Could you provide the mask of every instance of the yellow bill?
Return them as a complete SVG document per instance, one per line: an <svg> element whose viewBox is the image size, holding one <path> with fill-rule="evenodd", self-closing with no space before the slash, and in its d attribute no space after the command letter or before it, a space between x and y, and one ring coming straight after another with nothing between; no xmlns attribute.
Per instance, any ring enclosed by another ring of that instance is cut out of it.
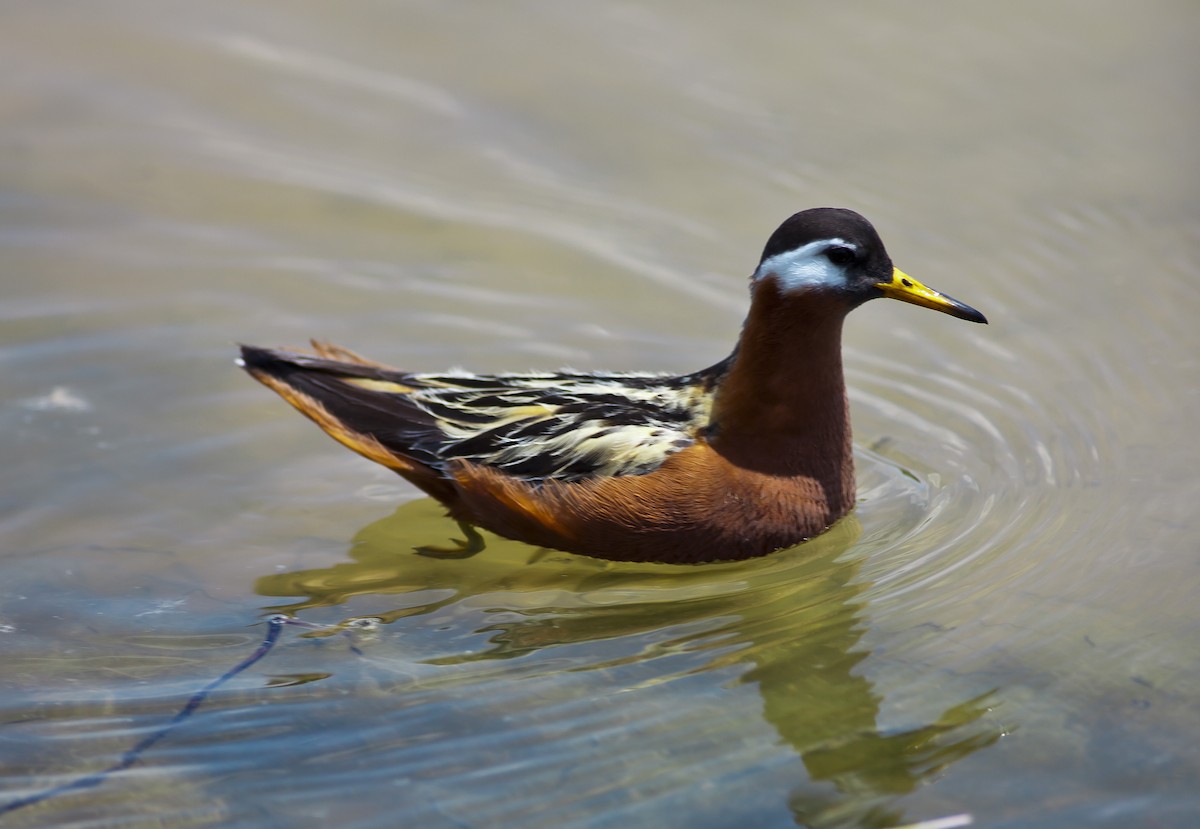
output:
<svg viewBox="0 0 1200 829"><path fill-rule="evenodd" d="M927 287L895 267L891 281L875 283L884 296L939 311L969 321L987 324L987 319L983 314L968 305Z"/></svg>

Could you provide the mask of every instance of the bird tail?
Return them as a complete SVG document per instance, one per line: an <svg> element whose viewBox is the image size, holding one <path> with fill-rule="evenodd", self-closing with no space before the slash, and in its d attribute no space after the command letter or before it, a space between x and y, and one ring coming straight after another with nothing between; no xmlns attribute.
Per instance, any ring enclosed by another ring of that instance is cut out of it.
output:
<svg viewBox="0 0 1200 829"><path fill-rule="evenodd" d="M336 440L361 455L398 473L437 498L451 485L440 472L437 456L416 447L435 427L431 417L407 398L419 386L407 385L408 375L365 359L345 348L313 341L315 354L242 345L239 365L262 384L270 388Z"/></svg>

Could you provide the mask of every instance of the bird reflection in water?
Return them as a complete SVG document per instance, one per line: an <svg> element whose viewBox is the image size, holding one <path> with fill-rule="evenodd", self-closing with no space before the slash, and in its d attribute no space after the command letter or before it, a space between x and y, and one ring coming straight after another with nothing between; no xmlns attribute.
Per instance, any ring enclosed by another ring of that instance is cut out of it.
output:
<svg viewBox="0 0 1200 829"><path fill-rule="evenodd" d="M883 696L862 667L871 653L862 647L867 583L857 579L861 559L851 551L860 529L853 515L808 544L763 559L702 566L636 565L606 562L489 538L487 551L469 560L442 560L413 554L412 547L444 534L446 523L435 503L425 499L402 505L395 514L360 529L349 552L352 560L324 568L265 576L255 585L262 596L305 598L272 609L293 613L354 603L384 604L387 595L407 597L397 608L370 614L383 624L437 612L465 602L486 621L472 630L487 646L420 660L429 666L465 667L521 657L548 657L544 672L597 670L641 664L644 684L670 681L651 657L672 649L698 657L684 674L710 673L717 687L733 676L759 690L764 719L803 762L806 773L786 797L797 825L808 827L893 827L906 822L895 801L947 766L999 739L1001 729L986 717L991 694L957 700L932 720L906 729L884 731L879 724ZM608 645L579 661L580 645L612 641L637 636L640 644L614 659ZM644 637L657 631L672 638L647 651ZM937 677L930 677L929 697L947 694ZM561 656L563 646L571 646L569 661ZM355 617L339 627L360 625ZM496 682L494 671L481 681Z"/></svg>

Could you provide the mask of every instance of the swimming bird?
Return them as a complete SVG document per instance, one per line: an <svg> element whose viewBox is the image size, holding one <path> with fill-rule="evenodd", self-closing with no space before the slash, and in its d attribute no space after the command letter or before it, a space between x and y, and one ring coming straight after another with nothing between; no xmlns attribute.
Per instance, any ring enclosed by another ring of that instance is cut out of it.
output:
<svg viewBox="0 0 1200 829"><path fill-rule="evenodd" d="M851 430L841 354L842 324L848 312L874 297L893 298L982 324L988 320L975 309L926 286L894 267L874 226L854 210L817 207L792 215L769 237L750 282L750 308L733 353L714 365L684 376L642 372L416 373L393 369L337 346L313 341L313 353L242 346L241 366L345 446L396 472L444 505L466 535L457 550L470 555L483 546L476 527L529 544L614 560L694 563L755 557L794 545L822 533L855 506L855 485Z"/></svg>

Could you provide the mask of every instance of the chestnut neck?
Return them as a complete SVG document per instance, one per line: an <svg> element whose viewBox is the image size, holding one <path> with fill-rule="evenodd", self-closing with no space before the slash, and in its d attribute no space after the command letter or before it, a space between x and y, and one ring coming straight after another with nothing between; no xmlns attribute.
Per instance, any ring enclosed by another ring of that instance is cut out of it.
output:
<svg viewBox="0 0 1200 829"><path fill-rule="evenodd" d="M717 391L713 410L710 446L740 467L775 475L812 477L853 501L853 464L850 421L842 364L841 335L844 319L851 306L834 294L816 291L785 295L770 275L753 286L751 307L736 350Z"/></svg>

